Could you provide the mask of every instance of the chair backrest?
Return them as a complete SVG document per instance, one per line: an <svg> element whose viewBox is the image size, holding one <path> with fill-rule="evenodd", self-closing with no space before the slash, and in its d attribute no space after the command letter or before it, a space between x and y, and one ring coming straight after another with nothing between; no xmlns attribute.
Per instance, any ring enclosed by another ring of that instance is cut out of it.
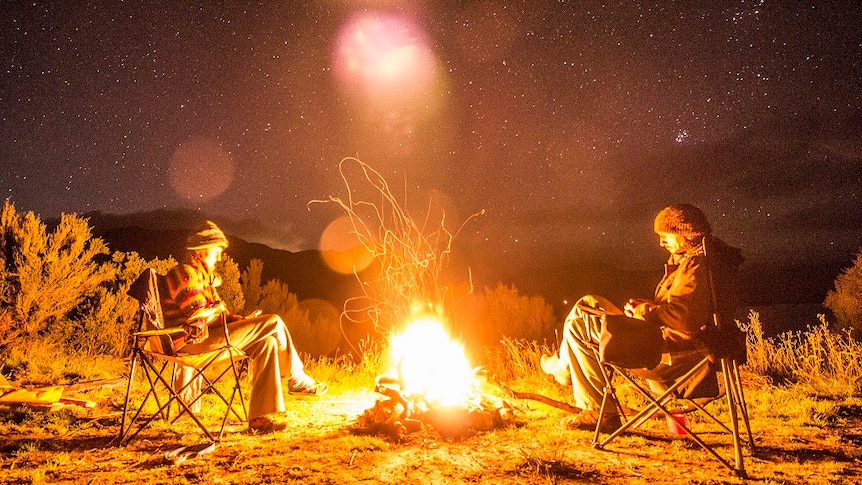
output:
<svg viewBox="0 0 862 485"><path fill-rule="evenodd" d="M712 319L707 328L704 339L711 352L718 358L733 358L740 364L746 363L747 357L746 335L738 326L735 318L740 298L738 284L738 268L744 259L739 249L728 246L723 242L715 238L707 236L702 240L708 273L708 281L710 288L710 303Z"/></svg>
<svg viewBox="0 0 862 485"><path fill-rule="evenodd" d="M127 295L137 300L140 306L137 314L138 322L138 332L142 332L160 330L165 328L165 322L160 297L159 282L160 278L154 269L148 268L140 275L127 291ZM177 354L171 335L160 334L148 336L145 345L146 349L160 354L173 356Z"/></svg>

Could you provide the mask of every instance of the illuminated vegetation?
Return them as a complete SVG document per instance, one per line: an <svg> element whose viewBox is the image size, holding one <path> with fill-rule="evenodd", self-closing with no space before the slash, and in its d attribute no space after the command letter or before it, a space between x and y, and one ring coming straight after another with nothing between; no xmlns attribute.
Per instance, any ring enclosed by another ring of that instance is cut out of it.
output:
<svg viewBox="0 0 862 485"><path fill-rule="evenodd" d="M678 441L655 440L639 435L622 437L619 448L637 453L610 454L590 449L591 433L561 430L559 410L525 402L515 403L521 426L449 443L423 433L412 442L397 446L373 436L352 436L348 431L352 419L378 397L369 390L386 365L385 342L371 337L356 344L362 360L345 355L308 359L308 372L330 384L330 393L321 400L288 399L288 417L296 422L285 435L258 437L233 429L211 458L200 458L187 468L187 481L257 483L285 481L390 483L394 481L472 481L546 483L580 480L614 483L646 482L668 483L657 460L672 460L678 473L700 483L712 483L726 472ZM112 253L90 233L85 220L65 214L56 228L48 229L33 213L18 214L8 200L3 210L0 255L4 262L0 283L0 372L18 386L70 384L98 379L121 380L127 371L127 338L135 306L124 294L130 283L148 265L164 273L175 261L145 261L133 253ZM834 483L859 474L858 425L862 416L862 345L846 331L834 331L826 321L808 330L764 337L757 313L741 324L748 332L749 360L742 372L756 437L763 449L749 463L750 474L780 483L791 481ZM121 386L92 389L85 397L100 404L94 409L71 407L54 414L26 408L0 408L0 476L14 484L50 481L163 482L166 471L158 458L168 449L200 439L188 422L158 425L147 438L120 450L108 446L115 435L125 389ZM537 393L562 401L570 400L569 390L553 383L539 370L540 355L554 350L548 331L560 326L542 298L520 294L514 286L501 285L477 293L455 283L431 294L445 302L456 291L460 299L452 311L455 320L472 322L458 336L473 342L474 364L482 367L492 389L505 398L504 386ZM391 314L377 321L382 331L406 313L387 307L386 297L406 303L423 294L418 289L441 283L442 268L453 234L437 225L437 239L422 238L403 212L392 209L404 232L371 231L367 243L381 259L371 279L405 273L408 281L378 288L363 296L368 315ZM339 338L337 317L312 316L281 281L261 282L262 261L255 261L242 273L229 258L221 271L225 277L224 296L235 311L259 308L281 314L300 343ZM413 254L426 254L433 247L440 251L422 265L403 264ZM383 243L397 239L414 241L411 251L396 252ZM302 453L302 463L285 468L284 454ZM148 462L129 476L128 464ZM370 231L365 214L357 227ZM414 461L415 448L421 448L423 460ZM355 217L368 207L359 203ZM661 434L659 424L651 432Z"/></svg>
<svg viewBox="0 0 862 485"><path fill-rule="evenodd" d="M853 265L847 268L836 278L834 288L828 292L823 305L830 309L835 316L838 328L846 328L853 331L857 340L862 333L862 251L856 255Z"/></svg>

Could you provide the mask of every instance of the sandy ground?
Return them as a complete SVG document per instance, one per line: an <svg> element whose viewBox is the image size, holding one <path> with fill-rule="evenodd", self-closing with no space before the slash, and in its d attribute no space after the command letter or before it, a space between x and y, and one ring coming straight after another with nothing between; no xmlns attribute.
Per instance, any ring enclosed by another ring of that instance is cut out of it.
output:
<svg viewBox="0 0 862 485"><path fill-rule="evenodd" d="M663 421L650 422L646 430L621 437L604 451L591 447L592 432L565 429L559 422L567 413L534 401L512 401L517 423L507 428L475 433L458 439L442 438L431 428L408 435L400 444L384 436L357 435L355 431L356 417L381 397L373 392L333 393L317 398L291 398L287 415L293 425L285 431L261 436L249 434L241 424L230 425L224 439L208 452L176 464L165 458L165 454L180 447L201 444L201 433L187 420L168 426L160 421L126 446L114 445L120 413L100 405L59 433L49 434L37 429L12 428L0 438L0 479L7 484L46 483L359 483L371 484L454 483L596 483L619 484L692 483L862 483L862 435L859 406L847 406L843 417L826 426L761 427L758 416L752 415L757 450L745 452L745 465L749 479L744 481L687 439L671 436ZM732 453L729 437L710 430L709 424L695 419L693 426L726 457Z"/></svg>

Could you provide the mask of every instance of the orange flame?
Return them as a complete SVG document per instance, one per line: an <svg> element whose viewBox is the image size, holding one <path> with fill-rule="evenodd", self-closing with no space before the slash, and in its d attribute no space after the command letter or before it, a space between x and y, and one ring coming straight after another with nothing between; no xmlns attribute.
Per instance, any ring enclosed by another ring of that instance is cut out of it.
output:
<svg viewBox="0 0 862 485"><path fill-rule="evenodd" d="M398 370L403 387L403 393L407 396L420 396L431 405L453 406L464 403L473 391L475 387L474 373L467 359L462 345L451 339L439 320L429 317L415 319L407 325L403 332L392 336L390 342L390 356L394 365Z"/></svg>

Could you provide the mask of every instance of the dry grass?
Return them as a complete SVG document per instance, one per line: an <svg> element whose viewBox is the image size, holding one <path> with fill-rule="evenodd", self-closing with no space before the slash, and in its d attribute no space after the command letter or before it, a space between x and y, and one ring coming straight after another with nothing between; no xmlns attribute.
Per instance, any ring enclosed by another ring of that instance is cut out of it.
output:
<svg viewBox="0 0 862 485"><path fill-rule="evenodd" d="M748 342L749 368L754 372L765 377L778 384L791 383L797 391L824 396L858 396L862 393L862 343L852 338L849 331L838 333L832 331L822 315L820 324L805 331L785 332L773 338L765 338L757 312L751 312L749 319L743 326L748 332L749 337Z"/></svg>
<svg viewBox="0 0 862 485"><path fill-rule="evenodd" d="M126 447L111 444L117 432L124 387L96 389L83 395L101 404L93 409L74 407L51 413L24 409L0 411L0 478L5 483L452 483L519 483L542 484L569 483L690 483L711 484L744 482L687 440L670 436L662 420L648 423L645 430L619 438L606 452L591 448L591 432L564 429L559 423L567 413L537 402L508 399L515 408L518 425L455 439L442 439L431 428L411 435L399 444L383 437L354 434L352 428L356 418L379 397L370 389L380 368L379 360L371 359L361 364L322 361L309 364L310 372L331 382L331 392L320 398L288 398L288 417L293 425L285 432L258 436L249 434L236 422L213 452L174 466L164 459L165 451L201 442L201 435L187 418L173 425L159 422ZM761 376L745 371L744 379L758 450L745 452L750 479L767 484L802 483L850 483L862 480L861 424L862 400L851 396L822 397L793 385L776 387ZM482 363L493 378L484 391L503 397L507 394L493 380L511 387L561 400L569 399L568 390L554 384L538 372L538 358L544 346L508 340L503 351L486 354ZM730 454L730 440L705 421L696 419L693 426L723 454ZM216 420L215 414L205 413L210 420Z"/></svg>

